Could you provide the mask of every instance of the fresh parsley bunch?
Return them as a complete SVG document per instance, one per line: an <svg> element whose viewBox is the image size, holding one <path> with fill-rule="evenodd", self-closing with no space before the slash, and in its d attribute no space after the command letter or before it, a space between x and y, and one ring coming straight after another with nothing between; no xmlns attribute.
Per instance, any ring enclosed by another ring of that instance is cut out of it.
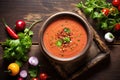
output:
<svg viewBox="0 0 120 80"><path fill-rule="evenodd" d="M11 60L14 61L12 60L17 61L21 61L19 62L23 61L27 61L28 59L27 53L29 50L32 44L32 39L33 31L31 31L31 28L37 23L41 21L42 20L38 20L34 22L30 25L30 27L29 28L25 28L24 31L25 32L19 32L17 35L20 37L17 39L8 39L4 42L2 44L4 51L3 58L7 60Z"/></svg>
<svg viewBox="0 0 120 80"><path fill-rule="evenodd" d="M83 2L78 3L77 6L79 8L82 10L83 10L83 11L87 16L91 16L89 17L93 19L97 21L95 22L98 22L98 25L100 29L110 31L114 31L115 25L118 23L120 23L120 16L119 18L120 14L120 13L116 7L115 7L110 3L105 0L86 0L83 4Z"/></svg>
<svg viewBox="0 0 120 80"><path fill-rule="evenodd" d="M27 53L32 44L32 42L31 38L33 34L34 33L30 30L27 29L27 27L24 31L24 33L20 32L19 34L18 32L19 39L13 40L15 39L7 39L5 43L4 41L3 44L2 44L4 48L4 51L3 58L9 60L19 60L26 61L28 58L26 53ZM26 34L27 33L29 34Z"/></svg>

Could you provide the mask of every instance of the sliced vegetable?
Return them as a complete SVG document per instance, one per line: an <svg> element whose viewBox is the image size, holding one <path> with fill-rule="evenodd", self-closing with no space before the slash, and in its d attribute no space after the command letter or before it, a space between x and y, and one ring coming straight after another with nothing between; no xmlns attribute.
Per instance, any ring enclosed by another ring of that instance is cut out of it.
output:
<svg viewBox="0 0 120 80"><path fill-rule="evenodd" d="M111 32L107 32L104 37L107 42L113 42L114 38L115 38L113 34Z"/></svg>
<svg viewBox="0 0 120 80"><path fill-rule="evenodd" d="M29 59L29 64L31 64L33 66L37 66L39 62L37 57L33 56L32 55Z"/></svg>
<svg viewBox="0 0 120 80"><path fill-rule="evenodd" d="M18 64L15 63L11 63L10 65L9 63L8 70L10 73L10 75L15 76L19 73L20 68Z"/></svg>
<svg viewBox="0 0 120 80"><path fill-rule="evenodd" d="M25 29L26 23L22 20L17 20L16 23L15 29L18 31L23 31Z"/></svg>
<svg viewBox="0 0 120 80"><path fill-rule="evenodd" d="M21 70L20 73L20 77L25 78L27 77L27 71L25 70Z"/></svg>

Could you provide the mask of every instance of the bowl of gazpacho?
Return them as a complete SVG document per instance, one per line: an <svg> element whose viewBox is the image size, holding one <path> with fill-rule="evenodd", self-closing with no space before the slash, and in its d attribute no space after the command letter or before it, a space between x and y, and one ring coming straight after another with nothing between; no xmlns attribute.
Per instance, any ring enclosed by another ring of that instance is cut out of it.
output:
<svg viewBox="0 0 120 80"><path fill-rule="evenodd" d="M60 12L56 13L51 16L44 22L42 28L41 26L40 35L40 45L42 49L44 52L45 56L46 56L54 60L59 61L71 61L77 59L83 58L86 54L86 52L89 48L92 40L92 35L91 31L89 27L90 26L86 20L81 16L76 14L76 13L71 12L67 12L63 11L65 12Z"/></svg>

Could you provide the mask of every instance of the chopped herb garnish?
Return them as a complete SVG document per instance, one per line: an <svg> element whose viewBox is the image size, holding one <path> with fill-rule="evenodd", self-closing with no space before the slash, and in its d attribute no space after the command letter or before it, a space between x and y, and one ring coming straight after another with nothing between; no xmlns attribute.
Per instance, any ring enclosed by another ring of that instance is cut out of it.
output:
<svg viewBox="0 0 120 80"><path fill-rule="evenodd" d="M68 28L64 28L63 30L57 33L57 38L58 40L56 42L56 46L60 47L62 47L60 46L65 47L63 46L69 44L71 40L70 29Z"/></svg>
<svg viewBox="0 0 120 80"><path fill-rule="evenodd" d="M70 37L64 37L63 40L64 43L69 43L71 41Z"/></svg>
<svg viewBox="0 0 120 80"><path fill-rule="evenodd" d="M57 40L56 45L59 47L63 46L62 45L62 40Z"/></svg>
<svg viewBox="0 0 120 80"><path fill-rule="evenodd" d="M64 28L64 32L69 33L71 32L69 28Z"/></svg>

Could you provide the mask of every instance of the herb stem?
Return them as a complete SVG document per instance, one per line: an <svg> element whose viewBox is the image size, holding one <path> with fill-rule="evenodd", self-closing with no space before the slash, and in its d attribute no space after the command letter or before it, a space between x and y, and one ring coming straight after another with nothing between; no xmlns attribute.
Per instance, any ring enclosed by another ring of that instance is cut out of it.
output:
<svg viewBox="0 0 120 80"><path fill-rule="evenodd" d="M42 21L42 19L38 20L37 20L32 23L28 29L28 31L24 34L27 34L31 29L34 25Z"/></svg>
<svg viewBox="0 0 120 80"><path fill-rule="evenodd" d="M42 19L38 20L37 20L30 25L29 30L36 24L42 21Z"/></svg>

